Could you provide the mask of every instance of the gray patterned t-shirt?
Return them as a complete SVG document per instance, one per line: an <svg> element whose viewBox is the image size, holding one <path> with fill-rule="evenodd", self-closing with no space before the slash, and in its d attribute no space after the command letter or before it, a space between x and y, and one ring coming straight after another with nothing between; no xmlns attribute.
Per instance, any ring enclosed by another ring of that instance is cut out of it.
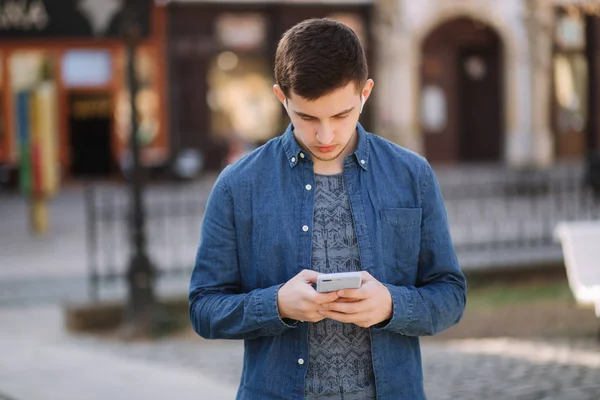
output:
<svg viewBox="0 0 600 400"><path fill-rule="evenodd" d="M336 399L351 400L367 400L376 398L371 353L370 331L352 324L346 324L326 319L316 323L308 323L309 349L309 364L305 382L305 399L310 400ZM316 175L314 222L312 238L312 269L324 273L357 271L361 270L358 246L349 202L344 183L343 174L328 176Z"/></svg>

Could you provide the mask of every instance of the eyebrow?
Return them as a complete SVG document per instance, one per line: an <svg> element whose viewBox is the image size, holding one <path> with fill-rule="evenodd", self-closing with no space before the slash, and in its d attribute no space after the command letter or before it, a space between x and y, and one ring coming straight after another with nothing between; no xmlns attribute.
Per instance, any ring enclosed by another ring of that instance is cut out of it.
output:
<svg viewBox="0 0 600 400"><path fill-rule="evenodd" d="M350 107L350 108L336 114L331 117L336 117L341 116L348 113L352 111L355 107ZM317 117L312 116L308 114L307 114L294 110L295 111L293 112L302 117L309 118L313 118L317 119Z"/></svg>

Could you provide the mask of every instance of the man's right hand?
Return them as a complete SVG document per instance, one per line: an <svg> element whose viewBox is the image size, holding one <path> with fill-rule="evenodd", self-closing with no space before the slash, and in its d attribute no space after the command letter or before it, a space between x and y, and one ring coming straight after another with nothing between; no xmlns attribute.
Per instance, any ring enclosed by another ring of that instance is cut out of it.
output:
<svg viewBox="0 0 600 400"><path fill-rule="evenodd" d="M338 299L337 292L325 293L318 293L311 285L317 282L317 277L321 274L311 270L304 270L291 279L279 289L277 299L278 310L281 318L286 318L306 322L318 322L325 318L317 312L326 309L322 307L323 304L330 303Z"/></svg>

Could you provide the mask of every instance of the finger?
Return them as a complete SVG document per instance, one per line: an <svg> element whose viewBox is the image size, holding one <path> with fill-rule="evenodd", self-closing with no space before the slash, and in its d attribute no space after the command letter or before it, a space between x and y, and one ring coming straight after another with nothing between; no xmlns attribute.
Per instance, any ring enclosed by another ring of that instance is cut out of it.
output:
<svg viewBox="0 0 600 400"><path fill-rule="evenodd" d="M321 273L312 270L304 269L297 276L301 278L308 283L316 283L318 277Z"/></svg>
<svg viewBox="0 0 600 400"><path fill-rule="evenodd" d="M344 298L341 297L336 300L335 301L335 302L342 303L351 303L359 301L361 301L360 299Z"/></svg>
<svg viewBox="0 0 600 400"><path fill-rule="evenodd" d="M360 288L358 289L345 289L337 291L337 293L338 297L342 298L347 298L356 300L360 300L365 299L369 297L369 294L365 288Z"/></svg>
<svg viewBox="0 0 600 400"><path fill-rule="evenodd" d="M364 302L358 301L351 302L335 302L322 305L326 311L331 311L338 312L346 314L351 314L362 313L366 311Z"/></svg>
<svg viewBox="0 0 600 400"><path fill-rule="evenodd" d="M313 302L320 305L333 302L337 300L339 297L337 292L321 293L315 292L315 293L312 299Z"/></svg>
<svg viewBox="0 0 600 400"><path fill-rule="evenodd" d="M359 320L359 316L361 316L361 314L347 314L334 311L320 311L319 314L329 319L344 323L354 323Z"/></svg>

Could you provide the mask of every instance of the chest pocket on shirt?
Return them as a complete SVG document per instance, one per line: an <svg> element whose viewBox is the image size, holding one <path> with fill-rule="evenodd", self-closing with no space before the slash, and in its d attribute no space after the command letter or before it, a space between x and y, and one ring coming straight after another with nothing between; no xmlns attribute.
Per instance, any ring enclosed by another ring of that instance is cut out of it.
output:
<svg viewBox="0 0 600 400"><path fill-rule="evenodd" d="M417 268L420 246L420 229L422 212L422 208L389 208L391 209L381 209L380 214L382 230L382 242L383 262L385 266L393 267L401 269L410 268Z"/></svg>

